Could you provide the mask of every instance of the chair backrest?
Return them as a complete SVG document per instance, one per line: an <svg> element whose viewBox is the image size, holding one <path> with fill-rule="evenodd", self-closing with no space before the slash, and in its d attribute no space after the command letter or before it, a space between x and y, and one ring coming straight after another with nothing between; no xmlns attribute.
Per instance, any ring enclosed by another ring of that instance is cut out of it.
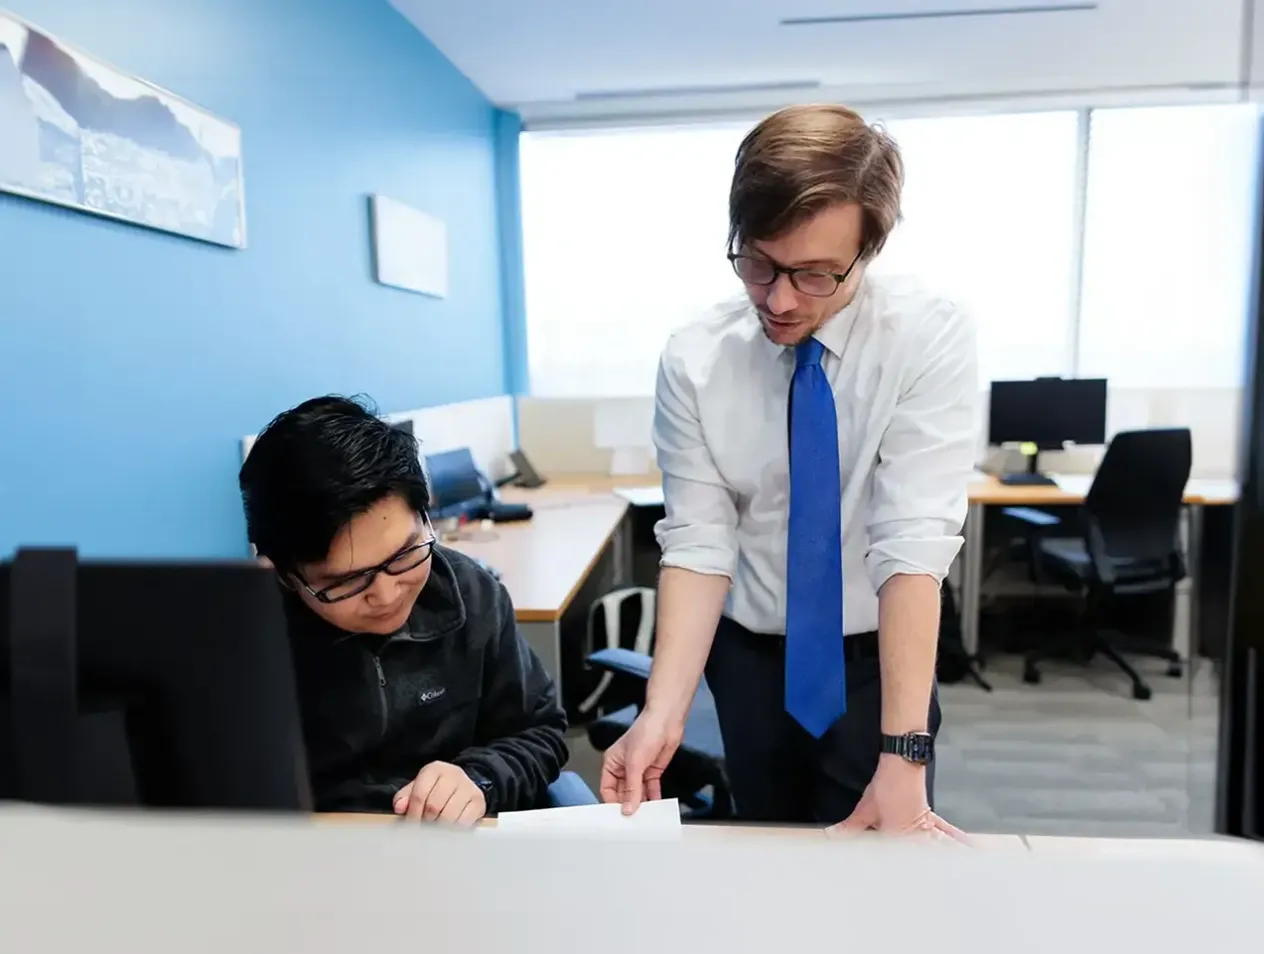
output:
<svg viewBox="0 0 1264 954"><path fill-rule="evenodd" d="M600 648L622 648L646 655L652 655L656 614L656 590L647 587L633 586L613 590L594 601L590 607L588 617L588 643L590 651ZM582 714L594 711L607 691L613 678L611 673L604 673L592 691L577 707Z"/></svg>
<svg viewBox="0 0 1264 954"><path fill-rule="evenodd" d="M1192 465L1192 442L1189 428L1171 428L1119 432L1113 437L1096 473L1084 503L1090 552L1097 543L1111 558L1141 561L1170 560L1179 553L1179 532L1181 508Z"/></svg>

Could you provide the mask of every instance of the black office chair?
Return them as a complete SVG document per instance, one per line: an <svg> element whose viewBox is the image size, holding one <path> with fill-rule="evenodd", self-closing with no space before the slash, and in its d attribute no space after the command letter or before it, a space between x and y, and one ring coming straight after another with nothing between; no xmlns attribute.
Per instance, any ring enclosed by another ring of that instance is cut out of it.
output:
<svg viewBox="0 0 1264 954"><path fill-rule="evenodd" d="M1132 640L1104 628L1102 613L1109 601L1118 597L1170 594L1187 573L1179 542L1180 514L1193 459L1189 429L1158 429L1118 433L1109 444L1081 509L1081 536L1055 537L1041 521L1042 534L1034 543L1037 572L1084 596L1086 630L1026 653L1023 680L1032 684L1040 682L1039 661L1069 653L1086 662L1099 652L1122 670L1131 680L1135 699L1148 700L1153 691L1121 653L1126 652L1167 660L1169 676L1178 677L1183 673L1179 654L1168 647Z"/></svg>

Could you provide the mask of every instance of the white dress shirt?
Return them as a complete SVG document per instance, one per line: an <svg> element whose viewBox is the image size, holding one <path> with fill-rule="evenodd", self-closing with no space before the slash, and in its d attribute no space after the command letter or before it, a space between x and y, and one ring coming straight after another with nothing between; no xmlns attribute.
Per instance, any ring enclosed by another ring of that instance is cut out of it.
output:
<svg viewBox="0 0 1264 954"><path fill-rule="evenodd" d="M826 348L822 363L836 400L840 456L845 634L877 630L879 587L895 573L925 574L942 581L959 549L976 446L977 362L973 323L951 302L902 277L866 274L852 302L814 335ZM795 364L794 350L773 344L765 337L754 309L744 297L675 332L664 349L658 372L653 437L663 481L666 517L655 526L663 564L733 579L725 613L744 627L759 633L784 633L789 496L788 395Z"/></svg>

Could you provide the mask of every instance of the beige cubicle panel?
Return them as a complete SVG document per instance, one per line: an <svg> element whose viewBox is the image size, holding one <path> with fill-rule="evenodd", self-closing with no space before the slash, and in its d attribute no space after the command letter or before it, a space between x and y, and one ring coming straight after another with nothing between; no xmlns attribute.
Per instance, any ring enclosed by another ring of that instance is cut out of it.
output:
<svg viewBox="0 0 1264 954"><path fill-rule="evenodd" d="M551 474L610 474L615 463L615 450L596 446L595 427L595 412L602 399L539 398L524 396L517 399L518 443L537 470L546 477ZM648 483L656 483L659 477L646 434L645 445L638 456L646 466L638 472L644 474ZM652 398L646 396L644 401L652 405Z"/></svg>
<svg viewBox="0 0 1264 954"><path fill-rule="evenodd" d="M1232 478L1236 473L1236 438L1242 392L1236 388L1176 389L1171 390L1110 388L1108 400L1107 437L1121 430L1167 427L1189 427L1193 436L1193 478ZM524 396L517 399L518 442L541 473L568 474L610 474L613 452L598 445L596 421L599 406L611 402L628 402L630 398L543 398ZM1102 454L1102 447L1071 447L1065 450L1041 454L1041 467L1048 472L1064 474L1093 474ZM983 381L978 406L979 435L976 460L990 470L1020 469L1023 465L1017 450L990 450L987 443L988 382ZM658 475L651 459L645 472L652 482ZM651 408L653 398L647 395L636 399Z"/></svg>

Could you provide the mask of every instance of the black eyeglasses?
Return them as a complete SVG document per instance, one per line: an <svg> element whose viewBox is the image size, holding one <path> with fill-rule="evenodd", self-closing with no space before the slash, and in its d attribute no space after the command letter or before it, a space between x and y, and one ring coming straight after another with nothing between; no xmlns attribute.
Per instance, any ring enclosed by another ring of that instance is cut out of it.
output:
<svg viewBox="0 0 1264 954"><path fill-rule="evenodd" d="M418 568L431 557L436 540L431 538L401 551L383 563L360 571L319 590L314 590L298 573L293 574L299 583L319 602L329 604L339 602L361 594L371 587L380 572L391 576L399 576Z"/></svg>
<svg viewBox="0 0 1264 954"><path fill-rule="evenodd" d="M760 286L770 286L783 274L788 276L794 288L805 295L824 298L832 296L851 273L860 257L860 252L855 256L846 270L842 274L808 268L790 268L779 265L765 258L729 252L727 256L739 278L745 283Z"/></svg>

